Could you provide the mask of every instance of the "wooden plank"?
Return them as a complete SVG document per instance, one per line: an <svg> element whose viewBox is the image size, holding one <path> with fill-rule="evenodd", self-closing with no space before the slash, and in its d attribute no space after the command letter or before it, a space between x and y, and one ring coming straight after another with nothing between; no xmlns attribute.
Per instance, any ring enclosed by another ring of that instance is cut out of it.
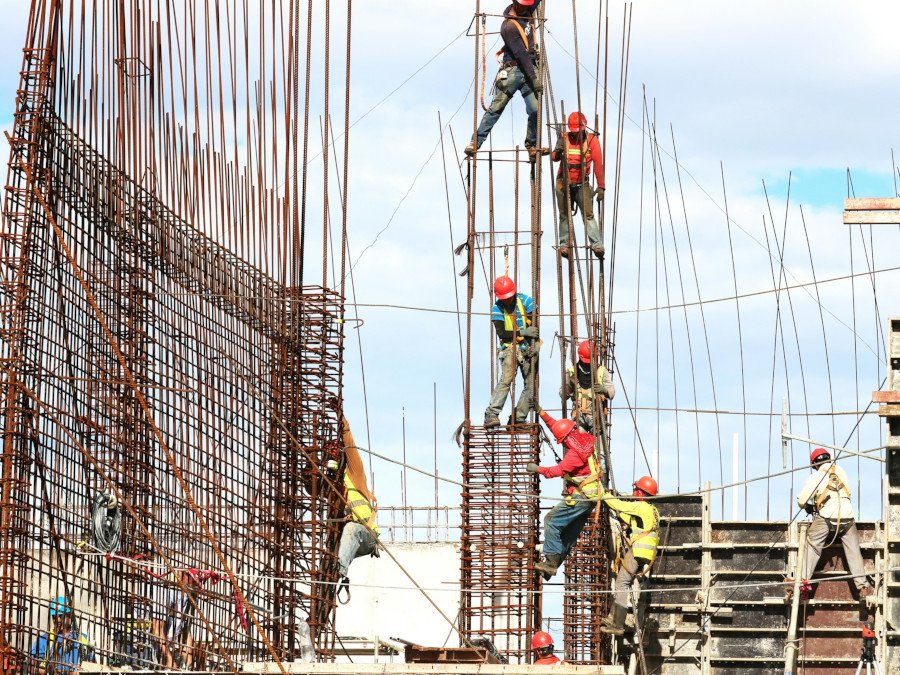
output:
<svg viewBox="0 0 900 675"><path fill-rule="evenodd" d="M854 210L858 211L895 210L900 210L900 198L847 198L844 202L844 209L850 211Z"/></svg>
<svg viewBox="0 0 900 675"><path fill-rule="evenodd" d="M844 211L843 218L844 224L900 224L900 210L885 210L881 211Z"/></svg>
<svg viewBox="0 0 900 675"><path fill-rule="evenodd" d="M895 417L900 416L900 404L887 404L879 406L878 415L881 417Z"/></svg>
<svg viewBox="0 0 900 675"><path fill-rule="evenodd" d="M885 390L883 391L874 391L872 394L872 401L878 403L900 403L900 391Z"/></svg>

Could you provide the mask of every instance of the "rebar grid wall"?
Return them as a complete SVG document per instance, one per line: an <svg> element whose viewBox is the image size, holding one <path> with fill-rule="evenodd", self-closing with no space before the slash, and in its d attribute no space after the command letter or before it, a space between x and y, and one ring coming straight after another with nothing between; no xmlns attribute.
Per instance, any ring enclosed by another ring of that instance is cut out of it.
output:
<svg viewBox="0 0 900 675"><path fill-rule="evenodd" d="M147 665L160 659L157 621L164 622L164 602L181 593L192 613L190 636L196 645L182 666L234 670L245 659L296 659L307 624L320 660L332 657L337 520L343 499L334 489L340 473L320 470L339 436L343 301L340 292L303 282L303 242L317 244L302 228L298 180L279 194L271 161L298 154L297 124L282 146L272 151L272 136L285 132L257 133L258 157L252 149L242 156L236 138L226 140L216 132L235 122L187 112L189 93L176 96L171 83L195 72L196 49L175 77L163 47L188 38L141 3L75 3L33 0L11 140L0 246L0 394L4 421L2 478L0 478L0 669L21 673L39 633L49 630L51 599L62 596L73 606L77 630L87 635L98 661ZM111 557L95 549L90 533L90 502L101 492L114 493L122 514L121 544ZM173 581L172 571L191 567L212 577L199 584ZM212 65L194 81L210 85ZM291 79L300 78L297 58L290 59ZM233 140L234 158L220 153ZM299 36L300 13L291 13ZM266 113L247 111L262 123Z"/></svg>
<svg viewBox="0 0 900 675"><path fill-rule="evenodd" d="M487 636L511 663L529 663L530 642L533 632L540 629L541 619L535 553L540 534L535 525L539 518L539 502L532 497L539 492L537 475L522 472L522 462L536 455L539 438L537 425L525 425L525 430L512 432L487 432L481 427L472 427L466 433L463 472L463 528L461 540L462 577L461 630L467 639Z"/></svg>

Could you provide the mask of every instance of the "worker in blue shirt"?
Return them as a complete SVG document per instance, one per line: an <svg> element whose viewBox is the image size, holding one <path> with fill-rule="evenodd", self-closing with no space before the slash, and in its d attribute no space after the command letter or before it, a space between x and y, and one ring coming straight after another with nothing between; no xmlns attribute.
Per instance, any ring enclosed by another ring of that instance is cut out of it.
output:
<svg viewBox="0 0 900 675"><path fill-rule="evenodd" d="M38 675L45 675L49 672L60 674L74 673L83 661L94 661L93 649L86 634L78 632L74 625L72 607L65 596L60 596L51 602L50 613L53 629L50 633L42 632L31 649L31 656L36 666Z"/></svg>
<svg viewBox="0 0 900 675"><path fill-rule="evenodd" d="M537 326L532 325L536 307L532 297L516 292L515 282L507 276L501 276L494 281L495 303L492 308L491 318L500 342L498 356L500 363L500 375L485 413L484 427L488 429L500 426L499 415L508 396L517 371L521 370L524 382L514 413L515 424L524 424L530 411L534 406L534 376L536 372L539 343Z"/></svg>
<svg viewBox="0 0 900 675"><path fill-rule="evenodd" d="M495 94L489 108L484 114L475 135L465 149L466 155L473 156L484 142L510 100L519 91L524 99L528 120L525 144L531 162L536 157L538 97L543 91L539 71L536 67L537 59L535 27L533 17L542 0L517 0L506 8L500 32L505 47L498 54L502 59L501 66L494 83Z"/></svg>

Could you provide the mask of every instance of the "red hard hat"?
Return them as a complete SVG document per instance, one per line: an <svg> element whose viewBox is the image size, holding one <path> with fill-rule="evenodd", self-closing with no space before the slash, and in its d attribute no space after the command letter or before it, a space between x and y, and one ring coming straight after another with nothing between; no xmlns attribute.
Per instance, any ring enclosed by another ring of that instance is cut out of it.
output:
<svg viewBox="0 0 900 675"><path fill-rule="evenodd" d="M567 123L568 131L571 133L577 133L585 130L587 126L587 119L581 112L573 112L568 115Z"/></svg>
<svg viewBox="0 0 900 675"><path fill-rule="evenodd" d="M507 276L501 276L496 279L494 283L494 291L496 299L501 300L507 299L513 297L516 293L516 289L515 282Z"/></svg>
<svg viewBox="0 0 900 675"><path fill-rule="evenodd" d="M535 1L536 0L514 0L519 4L525 6L530 6L534 5Z"/></svg>
<svg viewBox="0 0 900 675"><path fill-rule="evenodd" d="M634 483L633 487L641 490L651 496L655 496L658 492L658 485L656 480L649 476L643 476Z"/></svg>
<svg viewBox="0 0 900 675"><path fill-rule="evenodd" d="M553 645L553 638L546 632L542 631L538 631L533 636L531 644L532 649L536 650Z"/></svg>
<svg viewBox="0 0 900 675"><path fill-rule="evenodd" d="M551 428L551 431L557 442L561 442L571 433L575 426L575 422L565 417L564 419L560 419L554 422Z"/></svg>
<svg viewBox="0 0 900 675"><path fill-rule="evenodd" d="M823 455L829 459L831 456L829 450L819 447L812 450L810 454L810 462L814 463L818 462Z"/></svg>
<svg viewBox="0 0 900 675"><path fill-rule="evenodd" d="M580 361L584 363L589 363L591 359L591 345L589 340L584 340L579 344L578 349L578 356Z"/></svg>

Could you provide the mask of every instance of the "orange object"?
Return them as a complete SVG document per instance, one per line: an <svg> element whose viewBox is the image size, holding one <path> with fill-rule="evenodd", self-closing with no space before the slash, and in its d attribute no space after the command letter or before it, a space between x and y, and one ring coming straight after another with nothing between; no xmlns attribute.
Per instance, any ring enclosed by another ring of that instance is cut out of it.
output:
<svg viewBox="0 0 900 675"><path fill-rule="evenodd" d="M501 276L496 279L494 283L494 292L497 300L504 300L513 297L516 293L516 286L514 281L507 276Z"/></svg>

